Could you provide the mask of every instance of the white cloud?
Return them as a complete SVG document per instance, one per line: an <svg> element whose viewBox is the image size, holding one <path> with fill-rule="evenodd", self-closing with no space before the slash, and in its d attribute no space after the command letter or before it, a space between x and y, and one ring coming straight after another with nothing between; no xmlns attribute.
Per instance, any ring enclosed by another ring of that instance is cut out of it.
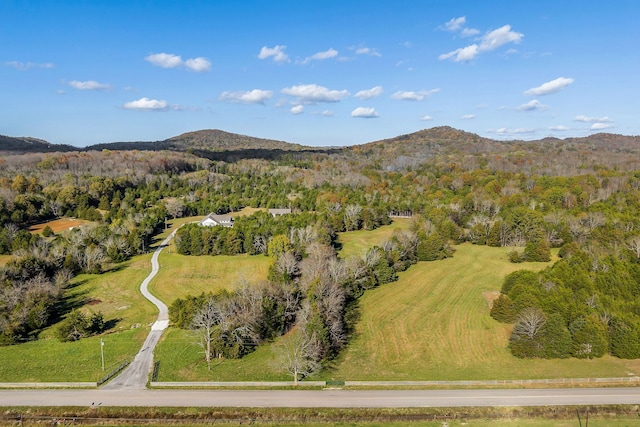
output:
<svg viewBox="0 0 640 427"><path fill-rule="evenodd" d="M476 29L470 28L464 28L461 33L462 36L465 37L469 37L474 36L480 33L480 31Z"/></svg>
<svg viewBox="0 0 640 427"><path fill-rule="evenodd" d="M68 85L76 89L81 90L106 90L111 88L111 86L107 84L103 84L92 80L83 82L74 80L69 82L68 81Z"/></svg>
<svg viewBox="0 0 640 427"><path fill-rule="evenodd" d="M533 100L529 102L528 102L517 107L517 110L522 111L541 111L550 108L546 105L541 104L538 100Z"/></svg>
<svg viewBox="0 0 640 427"><path fill-rule="evenodd" d="M302 105L294 105L290 110L291 113L295 115L302 114L304 111L304 106Z"/></svg>
<svg viewBox="0 0 640 427"><path fill-rule="evenodd" d="M151 54L145 57L145 60L156 66L163 68L176 68L185 67L193 71L199 72L208 71L211 69L211 63L207 58L201 57L193 58L183 61L181 56L173 54L163 53L159 53L155 54Z"/></svg>
<svg viewBox="0 0 640 427"><path fill-rule="evenodd" d="M429 121L433 119L431 116L427 115L424 116L419 119L422 121Z"/></svg>
<svg viewBox="0 0 640 427"><path fill-rule="evenodd" d="M346 90L339 91L337 90L331 90L325 87L314 84L309 84L307 85L298 85L283 89L282 92L283 94L295 97L302 103L334 102L337 102L351 94Z"/></svg>
<svg viewBox="0 0 640 427"><path fill-rule="evenodd" d="M448 31L454 32L460 29L464 25L466 21L466 17L464 15L463 17L453 18L451 20L444 24L445 29Z"/></svg>
<svg viewBox="0 0 640 427"><path fill-rule="evenodd" d="M479 54L479 48L477 44L473 44L466 47L457 49L448 53L439 55L439 60L445 60L454 57L456 58L452 59L456 62L463 62L471 60Z"/></svg>
<svg viewBox="0 0 640 427"><path fill-rule="evenodd" d="M519 43L524 34L511 31L511 25L505 25L502 27L486 34L483 37L479 47L480 51L491 51L496 49L499 47L508 43Z"/></svg>
<svg viewBox="0 0 640 427"><path fill-rule="evenodd" d="M549 130L556 131L566 131L570 129L569 127L562 125L558 125L556 126L551 126L550 125Z"/></svg>
<svg viewBox="0 0 640 427"><path fill-rule="evenodd" d="M222 92L219 98L220 100L225 101L249 104L263 104L274 95L272 91L268 91L256 89L254 89L250 91L228 91Z"/></svg>
<svg viewBox="0 0 640 427"><path fill-rule="evenodd" d="M599 122L604 123L613 122L613 120L607 116L601 117L591 117L583 115L579 115L574 118L574 121L583 122L592 122L590 123Z"/></svg>
<svg viewBox="0 0 640 427"><path fill-rule="evenodd" d="M448 52L439 56L439 60L444 60L453 58L454 62L462 62L471 60L481 53L485 52L492 51L508 43L519 43L524 34L512 31L510 25L504 25L504 26L485 34L480 40L479 44L474 44ZM469 34L478 30L469 30Z"/></svg>
<svg viewBox="0 0 640 427"><path fill-rule="evenodd" d="M156 66L164 68L174 68L182 66L182 60L181 56L176 55L172 54L162 53L156 54L151 54L145 57L145 60Z"/></svg>
<svg viewBox="0 0 640 427"><path fill-rule="evenodd" d="M520 134L533 133L535 132L535 129L527 128L520 128L512 129L504 128L505 127L494 130L490 130L487 132L502 135Z"/></svg>
<svg viewBox="0 0 640 427"><path fill-rule="evenodd" d="M336 57L338 55L338 51L331 48L328 50L323 52L319 52L307 58L301 63L306 64L313 60L324 60Z"/></svg>
<svg viewBox="0 0 640 427"><path fill-rule="evenodd" d="M596 122L590 127L590 130L600 130L609 129L614 127L616 126L610 123Z"/></svg>
<svg viewBox="0 0 640 427"><path fill-rule="evenodd" d="M166 111L169 107L168 103L164 100L159 100L151 99L144 97L140 99L123 104L123 108L131 110L152 111Z"/></svg>
<svg viewBox="0 0 640 427"><path fill-rule="evenodd" d="M323 110L320 114L325 117L332 117L334 114L334 112L330 110Z"/></svg>
<svg viewBox="0 0 640 427"><path fill-rule="evenodd" d="M391 97L392 99L399 100L421 101L438 92L441 89L433 89L428 91L399 91L394 93Z"/></svg>
<svg viewBox="0 0 640 427"><path fill-rule="evenodd" d="M546 95L558 92L574 82L574 79L561 77L554 80L546 82L539 86L529 89L524 92L525 95L538 96Z"/></svg>
<svg viewBox="0 0 640 427"><path fill-rule="evenodd" d="M376 98L380 96L383 92L383 87L381 86L377 86L367 90L362 90L356 93L355 96L356 97L362 100Z"/></svg>
<svg viewBox="0 0 640 427"><path fill-rule="evenodd" d="M288 55L284 52L287 46L279 45L274 46L276 47L270 48L263 46L258 56L259 59L265 59L273 57L273 61L278 63L285 62L290 62Z"/></svg>
<svg viewBox="0 0 640 427"><path fill-rule="evenodd" d="M361 47L363 48L358 48L355 53L358 55L367 55L371 56L380 57L382 56L375 48L373 49L366 47Z"/></svg>
<svg viewBox="0 0 640 427"><path fill-rule="evenodd" d="M473 119L477 116L474 114L467 114L462 116L461 115L461 119L468 120Z"/></svg>
<svg viewBox="0 0 640 427"><path fill-rule="evenodd" d="M209 60L203 57L197 57L199 58L194 58L186 60L184 64L187 68L193 71L199 72L210 71L211 67L211 64Z"/></svg>
<svg viewBox="0 0 640 427"><path fill-rule="evenodd" d="M33 68L40 68L49 69L54 68L54 63L37 63L29 62L25 63L16 61L5 62L5 66L9 66L21 71L26 71Z"/></svg>
<svg viewBox="0 0 640 427"><path fill-rule="evenodd" d="M379 117L379 115L375 110L374 108L360 107L358 107L352 111L351 114L352 117L361 118L375 118Z"/></svg>

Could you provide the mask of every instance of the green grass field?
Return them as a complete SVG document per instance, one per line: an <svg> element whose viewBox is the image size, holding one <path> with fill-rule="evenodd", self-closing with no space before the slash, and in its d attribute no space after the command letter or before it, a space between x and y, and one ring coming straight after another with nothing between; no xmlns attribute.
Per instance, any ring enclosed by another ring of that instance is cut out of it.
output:
<svg viewBox="0 0 640 427"><path fill-rule="evenodd" d="M345 259L354 256L361 256L365 254L368 249L376 245L380 245L393 236L393 233L397 230L408 230L412 220L407 218L395 218L390 225L383 226L371 231L355 231L340 233L338 237L338 243L342 246L339 254L341 258Z"/></svg>
<svg viewBox="0 0 640 427"><path fill-rule="evenodd" d="M105 364L107 372L127 358L132 358L139 350L149 330L149 324L155 320L157 309L141 295L138 289L141 282L150 270L150 255L142 255L134 258L118 266L113 271L98 275L78 275L72 282L71 286L65 293L65 302L70 306L89 312L102 312L106 321L114 324L107 334L102 336L105 342ZM97 381L106 373L101 370L100 337L92 337L69 343L63 343L54 338L55 324L42 332L39 340L12 346L0 347L0 382L39 381Z"/></svg>
<svg viewBox="0 0 640 427"><path fill-rule="evenodd" d="M261 346L255 351L241 359L222 359L213 361L209 372L201 348L197 343L197 339L188 331L171 328L165 334L156 348L154 356L158 364L158 381L291 381L292 377L281 371L278 366L278 358L274 350L277 344Z"/></svg>
<svg viewBox="0 0 640 427"><path fill-rule="evenodd" d="M421 262L401 274L398 281L367 292L360 300L361 318L351 343L341 356L322 376L353 380L461 380L522 379L576 377L622 377L640 373L640 361L617 359L609 356L595 360L524 360L513 357L508 349L509 326L498 323L489 316L487 295L499 290L505 275L517 269L542 269L546 264L540 263L511 264L507 259L508 248L494 248L466 244L457 247L453 258L435 262Z"/></svg>
<svg viewBox="0 0 640 427"><path fill-rule="evenodd" d="M542 263L511 264L507 258L509 248L494 248L466 244L457 247L454 257L443 261L418 263L401 274L398 281L367 292L360 301L361 318L352 341L330 368L316 375L319 379L372 380L472 380L603 377L623 377L640 372L640 361L617 359L609 356L595 360L522 360L512 356L507 347L510 328L493 320L489 315L489 299L500 289L505 274L524 268L539 270L549 265ZM219 381L288 379L276 367L277 359L271 345L266 345L242 360L225 361L208 372L194 340L185 336L185 331L171 331L158 349L157 355L172 361L161 362L160 380L215 380ZM342 250L359 251L351 246L362 247L362 241L377 241L390 230L378 229L365 238L351 233Z"/></svg>
<svg viewBox="0 0 640 427"><path fill-rule="evenodd" d="M495 322L489 315L488 301L500 288L505 275L520 268L541 269L548 264L511 264L507 258L508 248L493 248L466 244L457 247L453 258L440 261L418 263L401 274L398 281L366 292L360 301L361 318L350 344L329 368L316 375L314 379L375 380L463 380L585 377L619 377L640 374L640 360L623 360L609 357L593 360L523 360L512 357L507 348L509 326ZM108 367L136 353L157 313L155 308L140 295L138 287L150 270L150 253L135 258L102 275L81 275L76 278L67 293L68 303L89 311L100 311L116 325L104 338ZM9 347L0 347L0 381L95 381L103 375L99 362L99 338L89 338L76 343L61 343L53 338L53 326L42 333L42 340ZM159 362L159 381L188 380L248 381L253 380L290 380L289 376L278 367L275 349L284 338L263 346L241 360L216 361L209 372L194 338L188 332L169 328L156 349L156 358ZM176 298L231 287L241 276L251 282L266 278L269 258L260 256L212 257L187 257L176 254L174 249L164 251L160 258L161 270L151 284L152 291L169 304ZM396 220L393 224L376 230L344 233L340 236L342 257L363 254L369 246L381 243L392 235L395 229L409 228L410 220ZM158 243L177 226L199 218L184 218L170 222L170 228L157 238Z"/></svg>
<svg viewBox="0 0 640 427"><path fill-rule="evenodd" d="M198 295L204 292L215 292L222 289L230 289L242 279L251 283L266 279L271 259L264 256L239 255L235 256L187 256L176 254L173 249L172 252L164 251L160 256L159 260L161 267L159 272L150 285L150 290L168 305L176 299L190 295Z"/></svg>

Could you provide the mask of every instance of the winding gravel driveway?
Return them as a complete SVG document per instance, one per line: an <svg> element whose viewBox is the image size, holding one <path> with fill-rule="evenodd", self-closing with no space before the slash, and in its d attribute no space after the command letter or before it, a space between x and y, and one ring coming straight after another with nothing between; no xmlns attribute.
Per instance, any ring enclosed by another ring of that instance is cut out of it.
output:
<svg viewBox="0 0 640 427"><path fill-rule="evenodd" d="M163 249L168 245L170 241L175 235L177 228L166 238L154 252L151 259L152 269L150 273L143 281L140 286L141 293L158 308L159 312L157 319L153 325L141 349L130 364L119 375L101 388L107 390L122 390L126 389L137 390L145 389L153 362L153 351L163 332L167 328L169 323L168 314L168 307L161 301L150 293L148 289L148 285L158 272L159 268L158 258Z"/></svg>

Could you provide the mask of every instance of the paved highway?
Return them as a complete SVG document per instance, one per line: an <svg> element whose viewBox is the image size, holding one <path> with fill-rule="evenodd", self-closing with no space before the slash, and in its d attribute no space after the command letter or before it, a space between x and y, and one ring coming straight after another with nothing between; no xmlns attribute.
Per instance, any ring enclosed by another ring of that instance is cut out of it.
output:
<svg viewBox="0 0 640 427"><path fill-rule="evenodd" d="M317 390L313 391L277 390L104 390L0 390L0 406L72 406L91 407L101 406L230 407L350 408L460 407L469 406L536 406L561 405L640 404L640 388L630 387L626 388L536 389L482 390Z"/></svg>

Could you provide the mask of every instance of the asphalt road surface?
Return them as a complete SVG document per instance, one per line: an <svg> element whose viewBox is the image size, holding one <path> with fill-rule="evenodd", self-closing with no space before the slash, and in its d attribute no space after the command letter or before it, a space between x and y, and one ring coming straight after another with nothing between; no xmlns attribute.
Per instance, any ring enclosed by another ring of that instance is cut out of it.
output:
<svg viewBox="0 0 640 427"><path fill-rule="evenodd" d="M278 407L301 408L384 408L492 406L598 405L605 404L640 404L640 387L622 388L539 389L479 390L318 390L314 391L276 390L113 390L0 390L0 406L70 406L93 407L107 406L188 407Z"/></svg>
<svg viewBox="0 0 640 427"><path fill-rule="evenodd" d="M158 308L159 312L158 317L152 328L141 349L131 363L115 378L102 387L106 390L114 390L129 389L140 390L145 388L147 383L149 374L153 361L153 351L163 332L168 326L168 309L166 305L148 291L148 285L155 276L159 270L159 266L158 257L164 248L175 235L175 230L161 244L155 251L151 259L152 269L150 273L141 284L140 289L141 293Z"/></svg>

